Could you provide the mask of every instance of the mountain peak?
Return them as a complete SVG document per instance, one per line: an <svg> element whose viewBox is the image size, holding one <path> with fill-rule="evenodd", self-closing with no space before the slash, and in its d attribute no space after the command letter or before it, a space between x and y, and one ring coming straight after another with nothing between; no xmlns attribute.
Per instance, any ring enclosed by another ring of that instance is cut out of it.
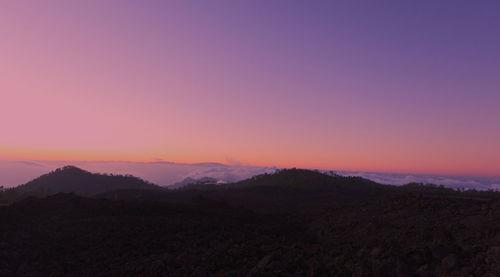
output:
<svg viewBox="0 0 500 277"><path fill-rule="evenodd" d="M272 187L281 187L305 189L333 189L346 192L377 189L376 190L386 187L385 186L364 178L358 177L347 177L334 174L326 174L316 170L300 169L293 168L291 169L283 169L271 174L264 174L255 176L249 179L238 182L234 185L241 187L265 186Z"/></svg>
<svg viewBox="0 0 500 277"><path fill-rule="evenodd" d="M68 193L72 192L85 195L90 195L112 190L123 189L158 189L159 187L140 178L130 175L120 175L92 173L72 165L68 165L43 175L25 184L15 188L18 192L38 195L43 196L63 192Z"/></svg>
<svg viewBox="0 0 500 277"><path fill-rule="evenodd" d="M78 167L71 165L67 165L65 166L64 166L60 168L56 169L56 171L71 171L69 170L77 171L81 171L88 172Z"/></svg>
<svg viewBox="0 0 500 277"><path fill-rule="evenodd" d="M62 167L61 167L49 173L48 174L48 175L53 174L67 173L84 174L93 174L88 171L82 169L78 167L71 165L67 165Z"/></svg>

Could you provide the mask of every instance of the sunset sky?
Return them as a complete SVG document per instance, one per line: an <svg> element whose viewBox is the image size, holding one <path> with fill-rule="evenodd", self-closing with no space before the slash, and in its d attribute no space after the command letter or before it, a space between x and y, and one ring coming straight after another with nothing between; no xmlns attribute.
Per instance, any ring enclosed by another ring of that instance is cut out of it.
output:
<svg viewBox="0 0 500 277"><path fill-rule="evenodd" d="M92 161L170 161L182 163L211 162L265 166L485 176L500 176L500 1L293 1L289 0L215 1L114 1L110 0L62 1L0 1L0 159Z"/></svg>

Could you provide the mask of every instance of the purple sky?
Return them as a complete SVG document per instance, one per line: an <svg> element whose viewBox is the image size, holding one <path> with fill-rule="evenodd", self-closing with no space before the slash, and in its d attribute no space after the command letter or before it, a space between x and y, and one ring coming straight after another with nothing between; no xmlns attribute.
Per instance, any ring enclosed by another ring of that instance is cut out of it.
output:
<svg viewBox="0 0 500 277"><path fill-rule="evenodd" d="M233 160L260 166L299 167L354 170L492 176L500 176L500 11L500 1L119 1L0 1L0 61L0 124L3 129L0 138L0 158L50 160L100 160L149 161L156 159L180 162L222 162Z"/></svg>

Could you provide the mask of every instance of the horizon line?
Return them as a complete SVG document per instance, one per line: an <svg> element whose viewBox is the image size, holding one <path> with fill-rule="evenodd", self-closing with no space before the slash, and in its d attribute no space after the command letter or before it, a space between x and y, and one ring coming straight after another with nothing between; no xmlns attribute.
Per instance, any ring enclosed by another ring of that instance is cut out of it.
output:
<svg viewBox="0 0 500 277"><path fill-rule="evenodd" d="M36 158L32 159L0 157L0 160L23 162L65 162L72 163L70 162L85 163L127 163L150 164L165 164L188 165L192 166L211 165L242 167L261 167L281 169L292 169L292 168L312 170L350 172L355 173L355 172L364 173L385 174L412 175L431 176L452 177L475 178L500 178L500 174L491 174L475 175L468 173L454 173L450 172L446 173L438 173L417 171L387 170L354 169L338 168L337 169L324 167L285 166L267 165L259 165L237 162L239 163L227 163L215 161L186 162L180 161L156 160L135 160L131 159L125 160L108 159L110 160L101 159L97 160L81 159L46 159Z"/></svg>

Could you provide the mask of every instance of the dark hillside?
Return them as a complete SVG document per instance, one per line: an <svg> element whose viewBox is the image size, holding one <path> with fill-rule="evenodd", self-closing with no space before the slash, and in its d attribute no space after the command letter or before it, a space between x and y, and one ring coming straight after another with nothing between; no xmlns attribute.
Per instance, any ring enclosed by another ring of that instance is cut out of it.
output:
<svg viewBox="0 0 500 277"><path fill-rule="evenodd" d="M143 189L152 189L156 190L161 188L157 186L139 178L129 175L117 175L97 174L89 172L73 166L65 166L47 174L41 176L23 185L13 188L19 193L31 193L41 195L49 195L62 192L72 192L83 195L91 195L111 190L128 188Z"/></svg>
<svg viewBox="0 0 500 277"><path fill-rule="evenodd" d="M333 174L329 175L317 171L302 169L294 169L283 169L271 174L266 174L258 175L243 181L235 183L234 186L239 187L266 186L278 186L294 188L319 189L337 189L339 190L378 187L382 186L375 182L359 177L346 177Z"/></svg>
<svg viewBox="0 0 500 277"><path fill-rule="evenodd" d="M189 203L136 202L89 199L70 194L58 194L42 199L30 198L0 209L0 276L208 276L215 275L248 276L277 275L327 276L498 276L500 272L500 203L497 199L486 201L412 195L387 198L382 201L335 203L321 213L310 217L295 215L266 215L234 207L226 203L198 196Z"/></svg>
<svg viewBox="0 0 500 277"><path fill-rule="evenodd" d="M172 276L202 276L215 273L243 275L251 270L268 251L276 247L275 242L280 241L284 243L301 240L307 241L307 237L296 237L305 234L304 227L286 219L273 218L230 207L223 203L199 197L189 204L174 204L151 202L127 202L89 199L69 194L59 194L42 199L30 198L0 209L0 276Z"/></svg>
<svg viewBox="0 0 500 277"><path fill-rule="evenodd" d="M356 200L365 200L399 194L395 187L379 184L369 180L358 177L346 177L335 175L331 176L316 171L296 169L285 169L272 174L259 175L237 183L217 185L213 184L190 184L176 190L167 190L160 192L150 192L143 190L134 190L130 189L105 192L95 197L119 200L150 200L177 203L187 202L199 195L209 198L227 202L235 206L241 206L256 211L266 213L287 213L320 211L334 203Z"/></svg>
<svg viewBox="0 0 500 277"><path fill-rule="evenodd" d="M431 185L415 184L400 187L384 185L359 177L346 177L332 174L328 175L315 171L299 169L285 169L272 174L259 175L243 181L231 184L189 184L175 190L154 191L130 189L126 189L104 192L95 197L116 200L140 201L149 200L174 203L185 203L199 195L209 198L227 202L235 206L240 206L263 213L306 213L321 212L325 209L335 204L347 204L354 202L379 200L411 193L423 194L430 196L465 197L485 197L489 199L493 197L498 197L499 194L488 192L475 192L471 191L463 192Z"/></svg>
<svg viewBox="0 0 500 277"><path fill-rule="evenodd" d="M235 184L199 186L190 186L177 190L122 189L103 192L88 198L70 194L58 194L43 198L30 197L0 209L0 276L268 276L500 276L500 203L499 192L461 192L430 185L416 184L400 187L385 186L364 179L322 174L318 172L294 169L256 177ZM90 174L76 171L77 176Z"/></svg>

